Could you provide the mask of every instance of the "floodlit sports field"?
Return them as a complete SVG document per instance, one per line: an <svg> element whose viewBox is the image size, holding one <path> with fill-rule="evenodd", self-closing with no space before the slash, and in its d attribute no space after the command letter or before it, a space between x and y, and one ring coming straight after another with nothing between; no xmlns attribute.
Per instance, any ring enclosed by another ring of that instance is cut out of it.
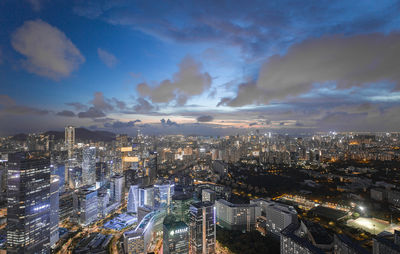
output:
<svg viewBox="0 0 400 254"><path fill-rule="evenodd" d="M372 234L378 234L382 232L383 231L389 231L389 232L393 231L395 227L397 228L399 226L392 227L389 223L385 223L382 221L376 220L378 219L361 217L355 220L352 219L347 221L347 225L354 228L359 228L368 232Z"/></svg>

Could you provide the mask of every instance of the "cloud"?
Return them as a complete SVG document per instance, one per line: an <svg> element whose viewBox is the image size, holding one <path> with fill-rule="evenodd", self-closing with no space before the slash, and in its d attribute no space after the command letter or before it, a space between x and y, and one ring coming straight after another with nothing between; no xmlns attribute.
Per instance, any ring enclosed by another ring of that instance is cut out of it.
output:
<svg viewBox="0 0 400 254"><path fill-rule="evenodd" d="M283 56L276 55L268 59L261 68L258 80L239 85L237 96L233 98L223 98L219 104L237 107L251 104L262 105L300 95L309 92L315 84L323 84L335 81L338 89L347 88L382 82L395 83L400 90L400 74L398 70L400 63L400 33L393 33L388 35L380 34L357 35L352 37L334 36L308 40L289 49L288 53Z"/></svg>
<svg viewBox="0 0 400 254"><path fill-rule="evenodd" d="M26 58L22 61L22 66L31 73L56 80L67 77L81 65L85 60L85 59L77 48L65 34L55 27L39 19L37 20L27 21L12 34L11 43L14 49Z"/></svg>
<svg viewBox="0 0 400 254"><path fill-rule="evenodd" d="M133 107L134 111L138 113L146 113L151 111L155 109L155 107L149 102L145 99L143 98L138 98L137 100L137 104Z"/></svg>
<svg viewBox="0 0 400 254"><path fill-rule="evenodd" d="M97 52L100 59L104 64L110 68L116 67L115 66L118 62L117 58L112 54L105 50L98 47Z"/></svg>
<svg viewBox="0 0 400 254"><path fill-rule="evenodd" d="M78 115L79 118L94 118L105 117L106 115L99 109L94 107L90 107L87 111L79 112Z"/></svg>
<svg viewBox="0 0 400 254"><path fill-rule="evenodd" d="M81 103L77 102L73 102L69 103L64 103L67 105L72 107L76 110L86 110L87 108L87 106Z"/></svg>
<svg viewBox="0 0 400 254"><path fill-rule="evenodd" d="M200 122L209 122L213 121L214 117L213 117L209 115L203 115L198 117L197 116L197 121Z"/></svg>
<svg viewBox="0 0 400 254"><path fill-rule="evenodd" d="M126 103L117 99L116 99L114 96L111 100L115 103L116 107L120 109L121 110L126 109Z"/></svg>
<svg viewBox="0 0 400 254"><path fill-rule="evenodd" d="M33 10L37 12L38 12L42 9L44 2L47 2L47 0L27 0L27 2L31 5Z"/></svg>
<svg viewBox="0 0 400 254"><path fill-rule="evenodd" d="M173 75L172 80L166 79L153 87L146 83L141 83L137 86L137 90L141 96L150 98L151 101L155 103L168 103L174 101L179 105L184 105L188 99L193 96L200 95L205 91L209 89L211 85L211 76L206 72L201 72L202 66L200 63L195 61L191 56L185 56L179 65L179 71Z"/></svg>
<svg viewBox="0 0 400 254"><path fill-rule="evenodd" d="M102 92L95 92L94 94L94 98L90 102L96 109L104 111L110 111L114 109L114 108L104 97Z"/></svg>
<svg viewBox="0 0 400 254"><path fill-rule="evenodd" d="M160 120L162 126L164 127L179 126L177 123L171 120L170 119L166 120L164 118Z"/></svg>
<svg viewBox="0 0 400 254"><path fill-rule="evenodd" d="M15 101L15 100L8 96L9 95L0 94L0 113L5 113L11 115L45 115L49 113L49 111L32 107L22 105L18 105Z"/></svg>
<svg viewBox="0 0 400 254"><path fill-rule="evenodd" d="M353 35L357 33L376 32L386 31L395 29L399 10L398 4L390 1L373 3L362 1L329 2L321 1L300 2L296 1L265 1L253 4L238 0L226 1L187 1L183 4L175 1L149 1L145 3L133 1L98 1L82 0L77 2L74 8L76 14L93 19L99 19L114 25L128 26L135 30L163 40L187 43L204 43L210 42L222 45L226 47L238 47L246 57L264 57L276 53L280 53L293 44L298 43L310 37L316 38L329 34L340 34Z"/></svg>
<svg viewBox="0 0 400 254"><path fill-rule="evenodd" d="M126 122L116 121L112 123L104 123L104 127L107 128L112 128L116 129L125 128L134 127L136 123L141 122L142 121L138 119L137 120Z"/></svg>
<svg viewBox="0 0 400 254"><path fill-rule="evenodd" d="M74 112L68 110L64 110L59 112L55 115L67 117L74 117L76 116Z"/></svg>

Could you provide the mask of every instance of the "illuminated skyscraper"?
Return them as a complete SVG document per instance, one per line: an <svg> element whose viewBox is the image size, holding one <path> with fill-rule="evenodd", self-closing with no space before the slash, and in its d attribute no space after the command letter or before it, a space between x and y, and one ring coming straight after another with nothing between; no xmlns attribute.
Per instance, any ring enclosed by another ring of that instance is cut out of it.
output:
<svg viewBox="0 0 400 254"><path fill-rule="evenodd" d="M73 158L73 150L75 143L75 127L71 126L66 126L65 129L65 145L67 149L68 153L68 161L66 165L65 166L65 173L64 177L65 179L69 179L69 168L73 167L70 165ZM65 184L68 185L68 181L65 181Z"/></svg>
<svg viewBox="0 0 400 254"><path fill-rule="evenodd" d="M58 226L59 220L59 188L60 180L59 176L55 175L51 175L50 190L50 242L50 246L53 247L59 239L59 224Z"/></svg>
<svg viewBox="0 0 400 254"><path fill-rule="evenodd" d="M157 208L170 206L172 198L172 197L174 194L174 184L168 183L164 183L166 184L162 184L154 185L154 207Z"/></svg>
<svg viewBox="0 0 400 254"><path fill-rule="evenodd" d="M50 241L50 160L48 156L40 153L22 152L9 155L7 191L8 208L7 217L7 253L49 253Z"/></svg>
<svg viewBox="0 0 400 254"><path fill-rule="evenodd" d="M190 233L189 232L190 254L211 254L215 253L216 233L216 215L215 208L213 204L209 202L198 202L190 206L190 223L189 227Z"/></svg>
<svg viewBox="0 0 400 254"><path fill-rule="evenodd" d="M75 143L75 127L71 126L66 126L65 129L65 144L68 149L68 155L70 159L72 157L72 153L73 147Z"/></svg>
<svg viewBox="0 0 400 254"><path fill-rule="evenodd" d="M127 212L132 213L137 213L137 209L139 205L139 189L137 185L132 185L129 190L127 206Z"/></svg>
<svg viewBox="0 0 400 254"><path fill-rule="evenodd" d="M82 225L88 225L94 222L98 219L98 204L97 191L90 188L92 186L83 186L78 192L74 193L73 199L74 206L74 210L75 210L78 222Z"/></svg>
<svg viewBox="0 0 400 254"><path fill-rule="evenodd" d="M151 152L148 159L146 173L148 176L151 184L153 184L157 176L157 167L158 153L156 152Z"/></svg>
<svg viewBox="0 0 400 254"><path fill-rule="evenodd" d="M189 228L184 222L180 221L175 221L174 216L169 215L164 218L163 224L163 254L184 254L189 253Z"/></svg>
<svg viewBox="0 0 400 254"><path fill-rule="evenodd" d="M83 150L82 174L82 179L83 185L91 185L95 184L96 176L96 148L94 147L85 147Z"/></svg>
<svg viewBox="0 0 400 254"><path fill-rule="evenodd" d="M116 202L121 203L122 200L124 196L123 187L124 189L124 177L121 175L113 175L115 176L111 177L110 188L110 197L113 202Z"/></svg>

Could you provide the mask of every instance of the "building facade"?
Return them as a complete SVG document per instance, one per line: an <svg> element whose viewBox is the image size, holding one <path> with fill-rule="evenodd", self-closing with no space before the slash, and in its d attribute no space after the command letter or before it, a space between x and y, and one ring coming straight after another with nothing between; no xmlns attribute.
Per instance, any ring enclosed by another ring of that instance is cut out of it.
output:
<svg viewBox="0 0 400 254"><path fill-rule="evenodd" d="M49 253L50 249L50 160L48 155L38 153L20 152L21 153L9 154L8 161L7 202L7 253Z"/></svg>
<svg viewBox="0 0 400 254"><path fill-rule="evenodd" d="M227 229L231 230L252 231L255 227L257 217L261 216L261 211L260 207L255 204L234 204L222 199L220 199L215 202L217 223L220 226Z"/></svg>
<svg viewBox="0 0 400 254"><path fill-rule="evenodd" d="M211 254L215 253L216 233L216 217L215 208L213 204L209 202L198 202L200 203L195 203L190 206L190 216L189 235L189 239L190 253L195 254Z"/></svg>

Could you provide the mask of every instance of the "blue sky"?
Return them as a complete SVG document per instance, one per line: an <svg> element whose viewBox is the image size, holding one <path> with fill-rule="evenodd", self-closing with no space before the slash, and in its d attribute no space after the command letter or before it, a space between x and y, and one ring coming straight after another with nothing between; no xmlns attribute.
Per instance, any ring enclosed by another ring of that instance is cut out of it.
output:
<svg viewBox="0 0 400 254"><path fill-rule="evenodd" d="M105 0L94 1L7 0L0 3L0 122L0 135L56 129L60 129L67 124L117 132L134 133L138 128L147 133L171 133L219 135L256 128L268 129L356 131L398 131L400 89L400 22L398 1L150 1Z"/></svg>

